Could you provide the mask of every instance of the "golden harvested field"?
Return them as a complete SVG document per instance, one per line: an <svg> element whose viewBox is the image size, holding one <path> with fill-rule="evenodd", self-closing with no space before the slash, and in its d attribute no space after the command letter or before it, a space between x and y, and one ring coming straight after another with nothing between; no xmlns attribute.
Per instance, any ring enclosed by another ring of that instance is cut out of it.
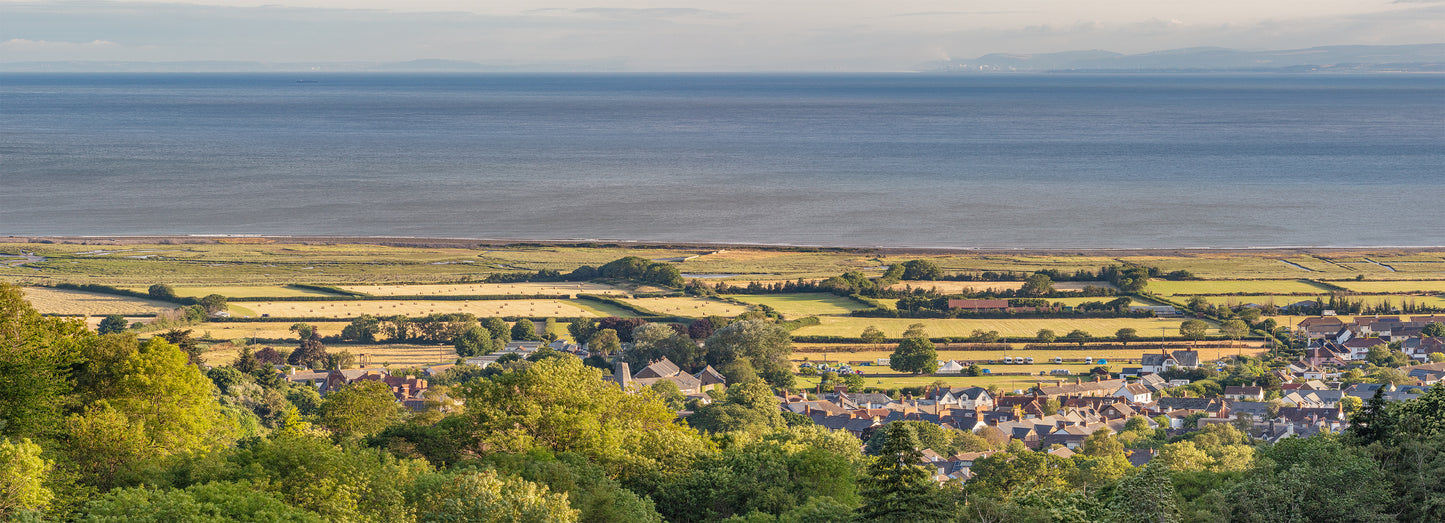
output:
<svg viewBox="0 0 1445 523"><path fill-rule="evenodd" d="M1332 284L1357 292L1381 292L1404 293L1422 292L1445 293L1445 280L1434 280L1432 281L1331 281Z"/></svg>
<svg viewBox="0 0 1445 523"><path fill-rule="evenodd" d="M621 300L627 303L642 307L656 313L692 317L702 317L714 315L732 317L747 311L746 307L714 299L693 297L665 297L661 298L638 298Z"/></svg>
<svg viewBox="0 0 1445 523"><path fill-rule="evenodd" d="M565 283L542 283L524 282L522 283L496 284L475 283L459 284L378 285L344 285L339 287L346 290L378 296L473 295L574 295L579 293L592 294L628 294L629 291L614 286L587 282Z"/></svg>
<svg viewBox="0 0 1445 523"><path fill-rule="evenodd" d="M1147 318L1007 319L925 319L838 317L821 317L821 325L804 327L793 332L795 336L815 335L857 337L869 325L876 326L889 337L898 338L913 323L925 324L927 333L933 337L965 337L971 335L972 330L997 331L1003 336L1033 336L1041 329L1050 329L1061 336L1075 329L1082 329L1094 336L1112 336L1120 328L1135 328L1141 337L1157 336L1162 326L1168 335L1177 336L1181 319ZM1211 327L1210 334L1216 333Z"/></svg>
<svg viewBox="0 0 1445 523"><path fill-rule="evenodd" d="M1000 291L1005 290L1015 290L1023 286L1023 281L937 281L919 280L917 281L906 281L893 285L890 289L902 289L906 288L921 289L936 289L938 293L949 294L990 290ZM1107 282L1102 281L1088 282L1055 282L1053 286L1058 291L1081 291L1087 286L1114 288Z"/></svg>
<svg viewBox="0 0 1445 523"><path fill-rule="evenodd" d="M204 337L209 333L209 339L216 340L231 340L243 338L284 339L300 341L296 334L290 331L291 322L221 322L209 323L181 328L193 330L196 337ZM316 327L320 336L337 336L349 322L336 321L334 322L306 322ZM142 336L148 336L155 333L149 333Z"/></svg>
<svg viewBox="0 0 1445 523"><path fill-rule="evenodd" d="M1145 290L1163 295L1228 294L1235 293L1258 294L1282 294L1303 293L1310 294L1329 293L1330 289L1310 282L1299 280L1227 280L1205 281L1181 281L1151 280Z"/></svg>
<svg viewBox="0 0 1445 523"><path fill-rule="evenodd" d="M173 289L177 296L188 297L201 297L213 294L219 294L228 298L247 297L291 297L312 296L333 297L338 295L321 291L281 286L259 286L237 285L235 286L174 286ZM149 286L133 286L121 288L139 292L146 292Z"/></svg>
<svg viewBox="0 0 1445 523"><path fill-rule="evenodd" d="M1329 302L1330 296L1326 295L1312 296L1299 296L1202 296L1206 301L1212 304L1221 304L1234 305L1250 303L1255 303L1263 305L1272 304L1278 306L1284 306L1303 301L1311 301L1317 298L1322 299L1325 303ZM1392 306L1397 307L1407 303L1414 303L1421 306L1445 307L1445 297L1425 295L1353 295L1345 297L1352 301L1361 301L1369 305L1376 305L1388 300ZM1191 296L1174 296L1179 301L1188 301Z"/></svg>
<svg viewBox="0 0 1445 523"><path fill-rule="evenodd" d="M23 289L25 297L37 311L46 314L75 315L146 314L153 314L178 308L175 304L169 302L71 290L40 287L27 287Z"/></svg>
<svg viewBox="0 0 1445 523"><path fill-rule="evenodd" d="M482 317L511 316L544 317L565 317L596 316L596 314L563 300L475 300L459 301L377 300L373 301L272 302L245 302L243 306L259 314L268 314L273 317L318 317L349 318L367 314L378 316L388 316L400 314L411 316L448 313L469 313Z"/></svg>
<svg viewBox="0 0 1445 523"><path fill-rule="evenodd" d="M814 315L845 315L852 311L868 308L862 304L851 299L825 293L802 293L798 294L752 295L731 295L726 297L752 304L761 304L771 307L788 318L792 319Z"/></svg>
<svg viewBox="0 0 1445 523"><path fill-rule="evenodd" d="M363 354L369 359L369 366L398 368L421 367L445 363L453 363L457 357L454 347L443 345L398 345L368 345L364 346L346 345L327 346L328 352L334 354L344 350L357 357L360 364ZM208 351L202 354L202 360L211 365L233 363L237 356L237 347L226 345L221 348ZM280 349L291 349L295 347L276 347Z"/></svg>

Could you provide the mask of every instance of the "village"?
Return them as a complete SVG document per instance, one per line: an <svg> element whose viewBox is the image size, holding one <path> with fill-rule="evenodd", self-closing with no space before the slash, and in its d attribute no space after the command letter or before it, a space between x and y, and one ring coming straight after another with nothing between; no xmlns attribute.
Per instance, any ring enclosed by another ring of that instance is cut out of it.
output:
<svg viewBox="0 0 1445 523"><path fill-rule="evenodd" d="M1445 315L1402 317L1359 317L1347 322L1335 316L1307 317L1296 326L1295 334L1309 342L1302 357L1272 372L1267 384L1224 387L1219 393L1200 397L1185 390L1190 379L1169 378L1205 368L1225 368L1226 361L1201 361L1198 351L1182 350L1143 355L1141 367L1128 367L1118 374L1060 377L1017 393L1001 393L981 387L929 387L918 397L894 397L876 392L850 392L845 385L825 391L777 390L775 399L781 412L800 415L829 430L845 432L864 442L893 421L925 422L946 431L964 431L1003 443L998 450L954 453L928 448L920 449L937 482L969 481L973 462L1001 451L1010 442L1019 442L1024 448L1066 458L1078 452L1088 437L1097 432L1121 434L1131 422L1173 437L1221 424L1231 425L1259 443L1343 431L1349 427L1349 416L1370 401L1394 402L1415 399L1445 378L1445 336L1425 334L1445 326ZM385 367L338 370L299 370L278 364L287 381L312 385L322 395L357 381L374 380L386 383L405 407L413 411L460 406L444 397L429 397L426 377L390 375ZM706 405L727 385L725 377L711 366L690 374L665 357L635 371L625 362L616 362L608 379L623 390L638 393L665 381L685 396L689 405ZM435 376L462 365L480 368L536 357L541 351L583 359L591 355L586 346L567 342L515 341L492 353L425 369L423 376ZM1401 352L1410 363L1397 369L1408 377L1407 383L1375 383L1346 379L1351 370L1358 371L1370 363L1371 350ZM1144 466L1158 452L1157 447L1125 449L1131 465ZM941 362L940 373L949 373L949 362ZM686 420L692 411L678 410L679 418Z"/></svg>

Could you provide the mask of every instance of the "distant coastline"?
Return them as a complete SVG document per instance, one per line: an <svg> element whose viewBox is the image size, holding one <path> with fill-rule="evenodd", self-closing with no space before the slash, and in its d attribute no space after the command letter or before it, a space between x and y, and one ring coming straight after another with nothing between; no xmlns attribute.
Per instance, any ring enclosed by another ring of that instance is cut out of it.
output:
<svg viewBox="0 0 1445 523"><path fill-rule="evenodd" d="M611 239L530 239L397 236L268 235L263 234L192 234L188 235L155 235L37 236L14 236L0 237L0 244L54 243L94 245L200 244L257 242L283 244L347 244L413 247L472 247L535 246L590 247L615 246L644 249L652 248L790 250L809 250L895 254L929 254L1094 255L1125 255L1136 256L1204 254L1247 254L1251 255L1306 254L1348 252L1438 252L1445 249L1445 245L1429 246L1281 246L1197 248L1109 248L1089 247L1067 248L999 248L995 247L965 248L845 245L813 245L762 243L678 242Z"/></svg>

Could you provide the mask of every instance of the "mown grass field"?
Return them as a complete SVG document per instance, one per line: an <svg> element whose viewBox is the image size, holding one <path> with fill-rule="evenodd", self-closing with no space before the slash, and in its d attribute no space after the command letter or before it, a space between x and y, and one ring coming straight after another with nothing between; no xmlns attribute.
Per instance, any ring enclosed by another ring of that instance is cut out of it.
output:
<svg viewBox="0 0 1445 523"><path fill-rule="evenodd" d="M27 287L23 289L26 298L36 310L44 314L71 315L91 315L102 316L114 314L153 314L177 308L177 305L169 302L71 290L40 287Z"/></svg>
<svg viewBox="0 0 1445 523"><path fill-rule="evenodd" d="M821 317L820 325L804 327L793 332L795 336L813 335L857 337L868 325L876 326L888 336L895 338L900 337L910 324L923 323L929 335L935 337L965 337L971 335L974 330L997 331L1003 336L1033 336L1041 329L1049 329L1061 336L1075 329L1082 329L1094 336L1112 336L1120 328L1135 328L1141 337L1158 336L1162 327L1168 335L1177 336L1181 319L1149 318L986 319L924 319L837 317ZM1210 328L1210 334L1214 334L1216 329Z"/></svg>
<svg viewBox="0 0 1445 523"><path fill-rule="evenodd" d="M921 375L895 376L896 372L885 366L854 366L854 370L861 370L868 386L884 388L894 388L924 386L940 382L950 386L982 386L997 385L1007 390L1030 387L1038 383L1055 384L1061 379L1071 382L1098 366L1097 363L1067 362L1056 364L1051 361L1054 356L1075 359L1087 356L1107 359L1110 371L1117 372L1127 366L1138 366L1138 363L1124 363L1125 360L1139 360L1145 350L1084 350L1036 351L1028 350L994 351L961 351L939 350L938 355L941 361L977 362L981 367L996 373L1029 372L1028 376L1006 376L990 375L974 377L951 375ZM1265 348L1241 343L1237 349L1217 348L1199 349L1202 363L1238 354L1257 355L1264 352ZM891 354L891 350L879 351L828 353L827 362L874 362ZM988 360L1000 361L1004 356L1021 357L1034 357L1036 361L1033 365L989 364ZM806 361L817 363L824 361L822 354L795 352L793 356L794 365ZM817 386L819 377L797 376L798 382L803 388ZM1056 369L1070 370L1071 376L1048 375L1048 371Z"/></svg>
<svg viewBox="0 0 1445 523"><path fill-rule="evenodd" d="M976 362L984 366L990 366L987 361L1000 361L1005 357L1032 357L1036 359L1035 368L1051 362L1052 358L1079 359L1086 357L1109 360L1114 371L1128 365L1123 364L1123 360L1139 360L1144 353L1154 353L1158 350L1134 349L1104 349L1089 347L1077 349L1072 346L1061 346L1057 349L971 350L949 350L945 344L937 350L939 361L956 360L960 362ZM832 362L875 362L880 358L888 358L896 344L885 344L876 350L852 351L818 351L824 347L816 344L798 344L798 350L807 347L807 351L795 350L791 359L796 363L807 361L817 363L825 360ZM1238 354L1251 355L1262 353L1266 350L1260 342L1240 342L1236 348L1206 347L1197 349L1200 353L1201 361L1213 361ZM1030 370L1027 365L1008 365L998 362L996 372ZM1170 350L1183 350L1191 347L1186 343L1172 343ZM892 373L890 369L879 372Z"/></svg>
<svg viewBox="0 0 1445 523"><path fill-rule="evenodd" d="M1332 290L1323 286L1306 281L1296 280L1244 280L1222 281L1182 281L1150 280L1146 291L1163 295L1230 294L1291 294L1295 293L1310 294L1327 294Z"/></svg>
<svg viewBox="0 0 1445 523"><path fill-rule="evenodd" d="M662 298L642 298L624 299L620 301L638 306L659 314L693 317L718 316L732 317L747 311L747 307L715 299L695 297L664 297Z"/></svg>
<svg viewBox="0 0 1445 523"><path fill-rule="evenodd" d="M595 312L576 306L573 301L561 300L472 300L468 301L376 300L372 301L271 302L245 302L241 305L259 315L266 314L272 317L310 317L351 318L366 314L377 316L388 316L400 314L411 316L452 313L469 313L482 317L514 316L537 317L563 317L596 316Z"/></svg>
<svg viewBox="0 0 1445 523"><path fill-rule="evenodd" d="M853 311L868 308L864 305L851 299L826 293L801 293L797 294L751 295L731 295L726 297L751 304L767 305L790 319L816 315L845 315Z"/></svg>
<svg viewBox="0 0 1445 523"><path fill-rule="evenodd" d="M173 286L176 295L183 297L202 297L212 294L218 294L229 298L246 297L306 297L310 296L325 297L336 297L336 294L316 290L281 286L249 286L233 285L231 286ZM122 288L138 292L147 292L149 286L131 286Z"/></svg>
<svg viewBox="0 0 1445 523"><path fill-rule="evenodd" d="M626 294L630 291L610 285L586 282L548 283L521 282L523 283L496 284L474 283L398 285L344 285L339 287L345 290L379 296L417 296L436 295L440 296L463 295L575 295L580 293L589 294Z"/></svg>

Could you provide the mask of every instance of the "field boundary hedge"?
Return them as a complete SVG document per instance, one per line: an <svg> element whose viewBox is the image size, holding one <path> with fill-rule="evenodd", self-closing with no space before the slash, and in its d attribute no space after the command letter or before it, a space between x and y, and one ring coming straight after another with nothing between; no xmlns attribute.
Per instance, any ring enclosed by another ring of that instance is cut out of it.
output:
<svg viewBox="0 0 1445 523"><path fill-rule="evenodd" d="M571 299L571 295L563 294L537 294L535 295L405 295L387 296L367 295L345 296L295 296L273 297L245 297L227 298L227 302L264 302L268 301L289 302L348 301L495 301L549 299Z"/></svg>
<svg viewBox="0 0 1445 523"><path fill-rule="evenodd" d="M96 284L55 283L49 286L51 288L108 294L174 303L181 305L192 305L198 303L197 299L189 297L183 297L161 298L152 296L146 292L134 291L106 285Z"/></svg>

